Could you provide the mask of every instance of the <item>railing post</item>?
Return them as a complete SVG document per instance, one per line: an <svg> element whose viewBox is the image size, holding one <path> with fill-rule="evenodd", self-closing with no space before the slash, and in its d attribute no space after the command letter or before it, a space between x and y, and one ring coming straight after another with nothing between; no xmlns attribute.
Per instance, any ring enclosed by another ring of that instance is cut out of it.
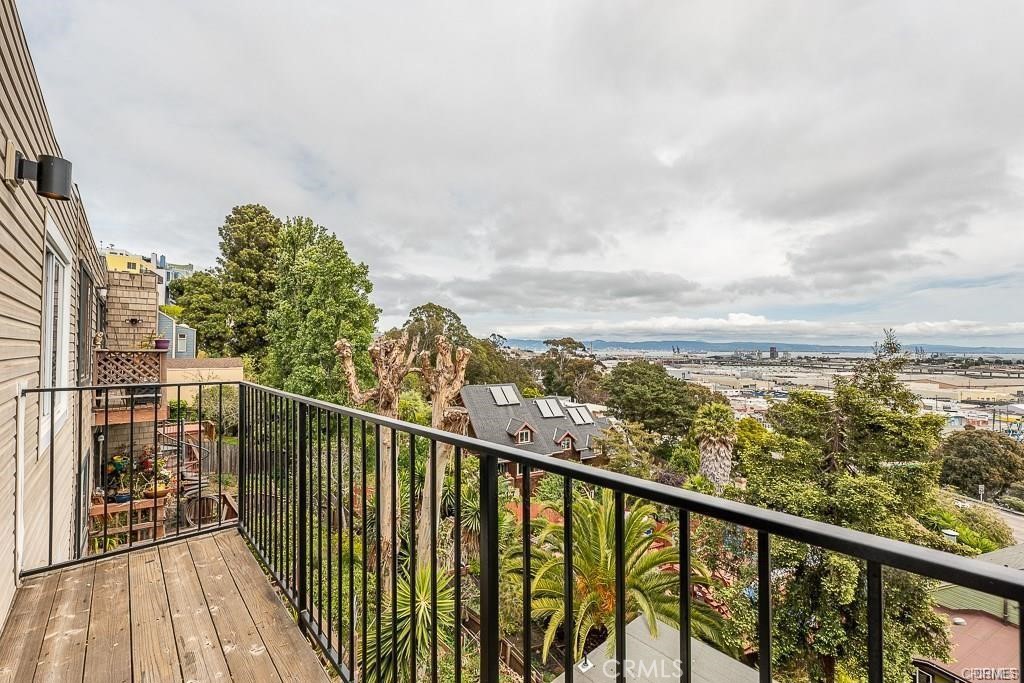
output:
<svg viewBox="0 0 1024 683"><path fill-rule="evenodd" d="M498 683L499 667L499 624L498 581L499 559L498 524L498 483L497 458L493 455L480 454L480 514L481 518L480 539L480 570L481 574L480 591L480 683Z"/></svg>
<svg viewBox="0 0 1024 683"><path fill-rule="evenodd" d="M238 401L239 413L238 436L238 482L239 486L238 509L238 517L247 536L249 532L247 525L248 506L247 501L248 488L246 484L247 470L246 466L248 446L248 440L247 435L249 427L247 408L247 399L248 387L240 383ZM182 439L181 422L179 417L179 423L178 439Z"/></svg>
<svg viewBox="0 0 1024 683"><path fill-rule="evenodd" d="M309 496L307 487L308 451L308 407L304 402L298 402L298 495L297 508L298 546L296 554L296 585L299 624L301 629L308 608L307 599L307 533Z"/></svg>

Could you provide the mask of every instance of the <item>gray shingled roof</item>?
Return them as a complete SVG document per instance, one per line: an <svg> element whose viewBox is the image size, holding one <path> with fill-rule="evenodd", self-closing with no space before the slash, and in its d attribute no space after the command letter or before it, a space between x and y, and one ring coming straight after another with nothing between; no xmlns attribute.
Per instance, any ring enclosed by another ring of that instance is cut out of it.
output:
<svg viewBox="0 0 1024 683"><path fill-rule="evenodd" d="M639 616L627 625L625 680L634 683L678 682L681 665L678 659L680 634L678 630L663 623L658 623L658 636L651 636L644 617ZM691 638L692 676L693 683L757 683L758 671L734 659L697 639ZM612 683L615 679L615 667L606 641L593 650L587 657L592 667L583 673L577 666L573 679L582 683ZM553 683L564 683L564 673L554 679Z"/></svg>
<svg viewBox="0 0 1024 683"><path fill-rule="evenodd" d="M563 450L559 442L565 433L571 434L575 441L575 446L586 458L593 445L593 440L610 424L606 418L594 418L594 424L576 425L566 412L564 405L576 405L569 398L550 396L539 399L525 399L515 385L466 385L461 390L461 399L469 414L471 426L475 437L491 442L520 448L543 455L558 453ZM512 386L519 401L518 405L497 405L490 390L497 386ZM522 444L517 443L514 427L524 422L536 430L532 443ZM544 417L537 402L544 399L558 400L561 416Z"/></svg>

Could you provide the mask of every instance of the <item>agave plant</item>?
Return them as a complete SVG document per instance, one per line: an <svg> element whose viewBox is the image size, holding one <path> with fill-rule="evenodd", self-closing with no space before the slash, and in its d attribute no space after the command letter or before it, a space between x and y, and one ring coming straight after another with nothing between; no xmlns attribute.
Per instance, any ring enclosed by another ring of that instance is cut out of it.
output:
<svg viewBox="0 0 1024 683"><path fill-rule="evenodd" d="M597 499L584 496L573 502L573 632L565 635L576 660L583 656L588 635L593 631L606 634L611 644L615 636L615 513L612 492L604 489ZM673 545L674 523L659 526L656 522L654 505L631 499L627 503L624 534L626 603L627 621L642 615L652 635L657 635L659 622L679 627L679 604L678 549ZM533 616L547 620L542 657L546 660L550 648L565 619L564 527L562 522L535 521L537 535L532 557L533 577ZM694 602L691 612L691 634L711 642L722 643L720 615L702 602ZM702 585L710 584L710 575L704 565L694 562L691 583Z"/></svg>
<svg viewBox="0 0 1024 683"><path fill-rule="evenodd" d="M378 641L376 625L368 628L364 652L360 647L360 654L366 653L362 660L363 680L379 683L393 683L395 658L397 653L399 680L417 680L417 675L410 675L410 654L414 645L416 653L418 670L429 663L433 620L432 599L429 570L420 569L416 572L415 589L416 593L415 618L415 645L412 641L411 596L409 573L400 574L397 588L397 644L392 638L392 610L389 597L383 605L380 615L380 636ZM454 630L454 587L452 574L438 571L437 576L437 616L438 648L442 651L451 646ZM380 649L379 660L377 656L378 644Z"/></svg>

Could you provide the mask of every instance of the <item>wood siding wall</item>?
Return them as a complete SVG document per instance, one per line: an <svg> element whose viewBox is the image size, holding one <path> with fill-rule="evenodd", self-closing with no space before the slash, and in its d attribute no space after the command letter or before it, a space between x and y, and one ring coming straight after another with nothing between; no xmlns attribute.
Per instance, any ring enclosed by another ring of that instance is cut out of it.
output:
<svg viewBox="0 0 1024 683"><path fill-rule="evenodd" d="M33 185L27 182L14 190L0 184L0 620L6 619L16 586L16 547L15 502L17 438L21 437L25 463L24 511L25 515L23 566L30 567L46 561L50 491L49 444L39 445L39 399L33 396L24 401L24 431L17 433L17 410L19 389L39 386L41 370L41 342L45 221L48 213L76 257L66 270L70 284L69 384L74 384L81 366L78 358L79 274L83 265L99 288L104 285L106 275L76 187L72 201L58 202L36 196ZM54 135L14 0L0 0L0 163L9 138L29 159L45 153L63 156ZM73 535L74 508L71 499L74 491L78 440L86 454L91 442L91 416L85 411L86 428L78 430L74 394L68 396L68 418L56 434L54 453L54 498L55 560L69 557Z"/></svg>

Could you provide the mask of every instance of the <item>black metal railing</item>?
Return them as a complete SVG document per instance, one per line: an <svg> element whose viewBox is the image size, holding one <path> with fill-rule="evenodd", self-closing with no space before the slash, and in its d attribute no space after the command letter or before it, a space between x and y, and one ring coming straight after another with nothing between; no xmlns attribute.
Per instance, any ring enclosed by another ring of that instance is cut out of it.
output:
<svg viewBox="0 0 1024 683"><path fill-rule="evenodd" d="M36 412L40 429L28 424L20 438L32 451L23 454L19 482L24 527L19 533L25 538L20 567L22 577L48 570L237 524L237 508L229 479L238 475L222 469L220 456L225 437L226 416L237 413L238 383L186 383L102 385L61 388L26 389L21 393L22 413ZM44 501L40 501L31 485L43 467L47 481ZM182 400L182 390L195 395L191 403ZM34 540L46 538L45 548Z"/></svg>
<svg viewBox="0 0 1024 683"><path fill-rule="evenodd" d="M531 470L563 477L564 586L574 587L574 486L577 482L613 492L615 534L614 649L618 682L626 678L626 604L624 532L628 498L652 502L678 512L679 607L681 634L689 634L692 611L690 519L697 514L745 527L756 533L759 586L771 586L773 575L771 559L772 539L777 537L844 554L866 563L868 681L883 681L883 566L959 585L1019 602L1024 600L1024 576L1021 572L930 549L627 476L580 464L440 431L243 382L241 529L296 609L299 622L346 680L393 681L417 671L438 681L438 646L455 659L454 679L461 682L464 636L461 624L464 603L462 482L464 459L474 459L479 479L479 632L479 677L484 683L497 683L499 668L499 567L508 548L499 547L499 461L515 462L522 473L520 557L524 679L531 680L535 663L531 640L533 531L530 524ZM421 468L433 473L441 447L453 450L454 501L443 513L452 519L454 565L452 599L443 601L455 626L449 639L439 638L439 554L436 488L425 485L417 496L415 476ZM772 590L757 590L759 680L772 681ZM426 593L411 588L404 603L397 590L403 579L418 584L417 517L429 505L430 552L424 579L430 586ZM680 681L692 681L690 638L679 637ZM391 505L390 545L381 543L381 490ZM400 611L418 615L417 599L429 595L429 619L411 619L399 630ZM572 683L575 660L572 647L564 648L561 663L565 682ZM573 632L573 589L565 590L565 633ZM416 628L429 624L426 652L417 646ZM410 641L402 662L387 653L398 651L403 637ZM408 483L398 476L404 458ZM417 657L428 658L418 669Z"/></svg>
<svg viewBox="0 0 1024 683"><path fill-rule="evenodd" d="M560 546L564 608L561 634L573 634L579 608L575 588L580 484L610 494L614 583L612 644L616 681L626 680L627 640L626 530L632 513L643 500L678 518L678 579L671 596L678 596L680 681L691 682L693 598L691 521L698 516L748 528L756 537L756 641L753 646L760 682L772 681L773 539L784 539L853 557L866 567L868 682L882 683L885 570L899 570L981 591L1020 603L1024 600L1024 575L1019 571L819 522L524 451L243 382L204 384L197 403L219 400L213 413L195 405L199 414L217 422L216 444L224 442L224 395L237 388L237 525L259 560L296 612L298 624L345 681L451 680L461 683L464 677L497 683L503 661L502 619L515 619L521 628L519 672L525 680L538 680L542 665L551 673L553 662L540 660L532 630L539 525L531 520L538 472L562 478ZM521 513L511 536L506 526L507 477L499 474L499 462L516 463ZM523 609L517 614L502 613L499 581L510 565L519 580ZM94 555L83 552L65 560L54 557L54 490L50 485L50 558L25 574ZM107 387L70 388L79 406L102 405ZM578 661L570 644L560 649L558 667L565 683L572 683ZM236 523L221 515L216 521L169 529L170 539ZM100 464L110 462L106 439L94 456ZM432 480L442 461L447 462L440 486ZM42 400L53 400L54 390L34 390ZM183 415L177 412L178 439L181 443ZM166 385L161 393L172 396L179 385ZM49 444L52 483L55 442ZM158 542L150 537L133 544Z"/></svg>

